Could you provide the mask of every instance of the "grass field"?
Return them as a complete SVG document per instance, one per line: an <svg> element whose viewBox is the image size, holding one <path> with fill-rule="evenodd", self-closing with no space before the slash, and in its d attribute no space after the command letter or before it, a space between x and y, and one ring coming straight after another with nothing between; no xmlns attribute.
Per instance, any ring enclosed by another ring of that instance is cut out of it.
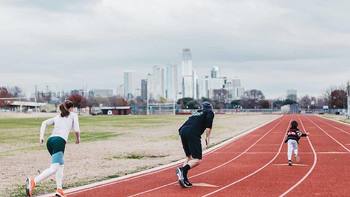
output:
<svg viewBox="0 0 350 197"><path fill-rule="evenodd" d="M81 141L85 142L109 139L123 134L125 130L139 128L157 127L158 126L166 125L175 121L183 120L185 118L181 116L170 116L164 115L166 116L92 116L80 117L80 126L82 131L81 136ZM39 132L42 121L47 118L0 118L0 157L16 151L31 150L38 150ZM46 139L50 134L51 128L49 127L46 132ZM69 142L74 142L75 138L72 136L69 137ZM5 150L2 150L3 145L7 147ZM72 132L71 135L75 135Z"/></svg>

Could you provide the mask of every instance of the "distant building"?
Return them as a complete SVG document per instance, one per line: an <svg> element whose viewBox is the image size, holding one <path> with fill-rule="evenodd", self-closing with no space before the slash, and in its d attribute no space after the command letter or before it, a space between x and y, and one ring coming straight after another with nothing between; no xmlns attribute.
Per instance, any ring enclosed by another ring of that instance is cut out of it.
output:
<svg viewBox="0 0 350 197"><path fill-rule="evenodd" d="M142 79L141 82L141 98L144 100L148 99L147 98L147 87L148 83L147 85L147 79Z"/></svg>
<svg viewBox="0 0 350 197"><path fill-rule="evenodd" d="M83 97L87 97L89 94L89 92L87 90L79 89L80 90L76 89L75 90L71 90L71 96L73 94L77 94L83 96ZM48 92L47 94L52 94L52 92Z"/></svg>
<svg viewBox="0 0 350 197"><path fill-rule="evenodd" d="M113 90L111 89L92 89L94 90L90 91L89 95L96 97L112 97L113 95Z"/></svg>
<svg viewBox="0 0 350 197"><path fill-rule="evenodd" d="M229 100L238 100L242 97L244 93L244 89L241 85L241 83L240 79L231 79L233 80L228 80L225 85L225 86L228 91L228 96Z"/></svg>
<svg viewBox="0 0 350 197"><path fill-rule="evenodd" d="M207 80L208 86L207 84L208 90L208 98L214 98L214 90L218 90L224 88L224 83L225 83L223 78L208 78Z"/></svg>
<svg viewBox="0 0 350 197"><path fill-rule="evenodd" d="M124 98L128 99L132 99L134 95L133 96L134 92L133 77L134 73L130 71L126 71L125 73L124 71Z"/></svg>
<svg viewBox="0 0 350 197"><path fill-rule="evenodd" d="M220 74L219 76L219 67L215 66L214 66L211 71L211 78L219 78Z"/></svg>
<svg viewBox="0 0 350 197"><path fill-rule="evenodd" d="M221 102L228 102L229 99L228 96L229 95L227 90L223 88L221 89L214 89L213 92L213 99L218 101Z"/></svg>
<svg viewBox="0 0 350 197"><path fill-rule="evenodd" d="M182 84L182 97L187 97L194 98L195 96L194 94L195 92L193 88L194 88L195 84L192 83L194 83L193 74L192 59L191 50L189 49L183 49L182 56L183 57L182 62L182 77L183 75Z"/></svg>
<svg viewBox="0 0 350 197"><path fill-rule="evenodd" d="M116 94L119 98L120 97L124 97L124 85L122 84L118 86L117 85Z"/></svg>
<svg viewBox="0 0 350 197"><path fill-rule="evenodd" d="M165 78L165 98L170 99L170 100L177 99L178 95L178 66L176 65L168 65L167 67L166 65Z"/></svg>
<svg viewBox="0 0 350 197"><path fill-rule="evenodd" d="M151 90L150 93L152 93L152 97L157 100L161 98L161 97L165 98L165 70L163 66L159 66L155 65L157 66L153 66L153 72L151 76L152 76Z"/></svg>
<svg viewBox="0 0 350 197"><path fill-rule="evenodd" d="M288 91L287 89L287 97L286 98L293 101L297 102L297 90L293 89L289 89Z"/></svg>

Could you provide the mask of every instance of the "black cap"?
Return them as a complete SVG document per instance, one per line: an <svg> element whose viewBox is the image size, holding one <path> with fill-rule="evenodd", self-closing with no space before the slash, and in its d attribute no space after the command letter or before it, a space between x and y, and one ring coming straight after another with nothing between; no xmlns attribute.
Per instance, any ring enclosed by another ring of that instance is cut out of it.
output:
<svg viewBox="0 0 350 197"><path fill-rule="evenodd" d="M212 111L213 109L213 107L211 103L206 101L202 103L202 108L203 110Z"/></svg>

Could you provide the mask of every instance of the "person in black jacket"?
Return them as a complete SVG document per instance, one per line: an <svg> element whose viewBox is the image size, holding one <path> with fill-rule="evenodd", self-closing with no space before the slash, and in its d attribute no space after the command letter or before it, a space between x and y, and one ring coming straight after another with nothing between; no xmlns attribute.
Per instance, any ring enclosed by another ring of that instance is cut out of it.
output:
<svg viewBox="0 0 350 197"><path fill-rule="evenodd" d="M301 137L306 137L307 135L308 134L304 133L298 129L298 125L297 121L293 121L292 120L290 129L287 132L287 137L285 141L288 145L288 150L287 154L288 158L288 165L291 166L292 166L292 154L294 150L294 152L295 158L298 163L300 161L300 157L298 155L298 147L299 141Z"/></svg>
<svg viewBox="0 0 350 197"><path fill-rule="evenodd" d="M209 143L209 138L211 133L214 116L213 109L212 105L208 102L202 102L202 108L189 117L187 121L179 128L179 134L181 138L183 149L185 153L187 158L182 167L176 168L176 173L178 177L179 184L184 188L189 188L193 185L189 182L187 174L189 170L199 165L199 163L202 158L202 154L201 135L205 132L206 136L205 141L208 149Z"/></svg>

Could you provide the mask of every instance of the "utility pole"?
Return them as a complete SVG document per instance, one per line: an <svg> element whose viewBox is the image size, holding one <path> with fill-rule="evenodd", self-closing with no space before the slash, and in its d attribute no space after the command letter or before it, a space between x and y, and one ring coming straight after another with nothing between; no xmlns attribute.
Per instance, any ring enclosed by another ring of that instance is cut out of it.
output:
<svg viewBox="0 0 350 197"><path fill-rule="evenodd" d="M35 85L35 95L34 95L36 107L35 105L35 112L38 112L37 105L37 93L38 95L37 85Z"/></svg>

